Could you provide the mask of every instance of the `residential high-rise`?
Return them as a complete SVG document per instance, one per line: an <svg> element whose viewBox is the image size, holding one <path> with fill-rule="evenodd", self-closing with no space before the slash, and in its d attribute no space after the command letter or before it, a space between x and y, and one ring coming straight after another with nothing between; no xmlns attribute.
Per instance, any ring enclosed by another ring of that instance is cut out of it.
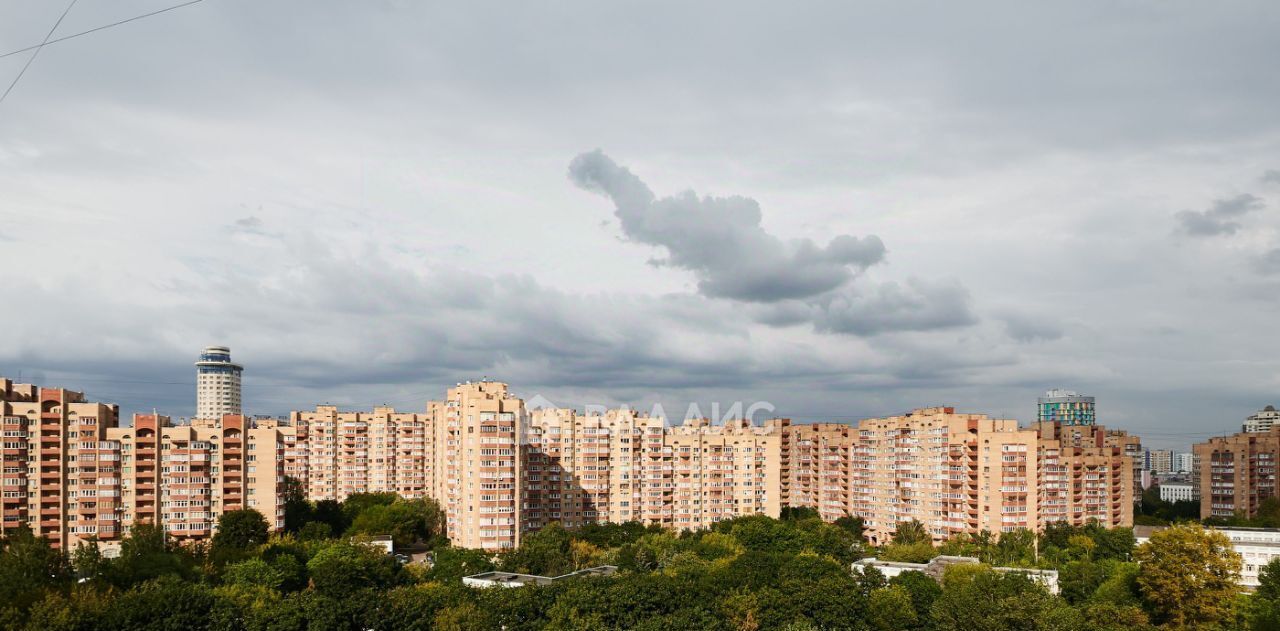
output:
<svg viewBox="0 0 1280 631"><path fill-rule="evenodd" d="M1020 429L1015 421L992 419L984 415L956 413L953 408L924 408L899 416L861 421L854 425L824 424L809 426L783 423L782 476L784 506L816 508L827 521L847 514L862 517L872 542L885 543L900 521L919 520L938 542L959 533L1005 532L1018 528L1040 529L1049 522L1060 521L1081 525L1093 520L1108 526L1132 524L1135 456L1141 449L1136 437L1097 426L1071 426L1048 422Z"/></svg>
<svg viewBox="0 0 1280 631"><path fill-rule="evenodd" d="M1166 475L1172 473L1174 469L1174 462L1173 464L1174 453L1170 450L1146 450L1147 462L1147 469L1157 475Z"/></svg>
<svg viewBox="0 0 1280 631"><path fill-rule="evenodd" d="M1140 439L1121 430L1108 430L1101 426L1073 426L1056 423L1039 423L1034 427L1040 433L1040 478L1037 485L1040 496L1042 526L1060 521L1079 526L1094 522L1107 527L1132 525L1134 506L1141 494L1139 480L1135 477L1139 470Z"/></svg>
<svg viewBox="0 0 1280 631"><path fill-rule="evenodd" d="M1280 425L1266 432L1243 432L1228 436L1211 438L1192 447L1198 466L1196 484L1201 503L1201 518L1229 517L1238 513L1248 517L1254 516L1263 500L1278 495L1277 461L1280 456Z"/></svg>
<svg viewBox="0 0 1280 631"><path fill-rule="evenodd" d="M274 527L283 527L283 477L293 430L270 421L255 421L239 415L195 420L189 425L174 425L167 416L135 415L131 426L119 427L117 406L86 402L83 394L58 388L41 388L0 378L0 411L3 421L3 531L24 523L57 546L68 550L82 541L95 539L108 555L118 549L120 539L139 523L158 524L178 540L202 539L211 535L222 512L243 508L258 509Z"/></svg>
<svg viewBox="0 0 1280 631"><path fill-rule="evenodd" d="M1194 468L1194 458L1192 453L1188 452L1174 453L1174 473L1187 474L1192 472Z"/></svg>
<svg viewBox="0 0 1280 631"><path fill-rule="evenodd" d="M3 424L2 464L0 533L25 524L37 535L46 537L56 546L67 549L87 537L117 537L123 508L117 500L119 455L106 444L105 428L114 427L118 420L118 406L87 401L82 393L59 388L45 388L29 384L18 384L0 377L0 420Z"/></svg>
<svg viewBox="0 0 1280 631"><path fill-rule="evenodd" d="M303 448L299 458L303 465L293 477L299 479L311 500L342 500L354 493L391 492L410 499L431 496L434 483L433 435L426 415L421 413L398 413L390 407L377 407L371 412L339 412L335 406L322 405L310 412L292 412L289 423L296 433L299 446Z"/></svg>
<svg viewBox="0 0 1280 631"><path fill-rule="evenodd" d="M1096 423L1095 406L1095 398L1090 396L1083 396L1071 390L1052 389L1038 399L1037 422L1057 422L1067 425L1092 425Z"/></svg>
<svg viewBox="0 0 1280 631"><path fill-rule="evenodd" d="M1247 417L1243 425L1243 432L1265 433L1270 431L1272 427L1280 424L1280 413L1273 405L1268 405L1260 411Z"/></svg>
<svg viewBox="0 0 1280 631"><path fill-rule="evenodd" d="M223 346L209 346L204 349L196 363L197 371L197 402L195 418L204 419L219 419L228 414L242 414L241 381L242 366L231 361L230 348Z"/></svg>
<svg viewBox="0 0 1280 631"><path fill-rule="evenodd" d="M428 402L427 413L434 434L435 462L434 496L443 508L452 542L462 547L492 549L513 548L519 543L522 506L519 495L522 470L518 463L521 436L525 436L528 419L523 400L511 395L505 383L484 380L462 383L449 390L445 400Z"/></svg>

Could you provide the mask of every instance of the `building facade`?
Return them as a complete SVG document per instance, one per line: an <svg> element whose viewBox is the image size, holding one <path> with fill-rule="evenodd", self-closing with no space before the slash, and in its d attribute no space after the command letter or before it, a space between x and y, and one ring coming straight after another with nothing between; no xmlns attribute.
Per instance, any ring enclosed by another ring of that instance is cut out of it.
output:
<svg viewBox="0 0 1280 631"><path fill-rule="evenodd" d="M227 414L242 414L242 366L231 361L230 348L223 346L209 346L204 349L196 363L197 371L197 402L195 419L220 419Z"/></svg>
<svg viewBox="0 0 1280 631"><path fill-rule="evenodd" d="M1198 468L1195 474L1201 503L1201 518L1229 517L1238 513L1248 517L1255 516L1262 501L1277 494L1276 462L1280 454L1280 425L1266 432L1242 432L1230 436L1216 437L1192 446Z"/></svg>
<svg viewBox="0 0 1280 631"><path fill-rule="evenodd" d="M1189 482L1184 483L1180 482L1164 482L1159 485L1160 500L1168 502L1193 501L1198 499L1194 486Z"/></svg>
<svg viewBox="0 0 1280 631"><path fill-rule="evenodd" d="M287 477L295 477L311 500L342 500L356 493L391 492L407 498L432 498L441 505L453 545L498 551L518 546L523 535L557 521L570 528L592 523L638 521L674 529L699 529L724 520L755 513L778 517L783 506L815 508L824 520L860 516L873 543L886 543L900 522L918 519L938 542L955 535L1042 528L1054 521L1127 525L1132 522L1133 459L1142 449L1137 438L1098 426L1047 422L1021 429L1015 421L937 407L849 424L794 424L783 418L756 424L743 420L689 419L677 425L627 409L588 413L556 408L531 410L502 383L486 380L459 384L418 414L378 406L369 412L345 412L329 405L291 414L288 422L233 414L176 424L165 416L136 414L130 426L120 426L116 407L86 402L80 393L0 382L4 426L3 523L6 530L23 522L65 547L94 536L109 550L137 523L155 523L181 541L210 537L222 512L243 508L259 510L276 529L283 526L283 495Z"/></svg>
<svg viewBox="0 0 1280 631"><path fill-rule="evenodd" d="M25 524L60 548L71 549L82 541L95 540L109 555L137 523L156 524L178 540L196 540L210 537L223 511L254 507L275 527L283 527L282 493L287 451L293 442L293 429L271 421L256 421L240 415L226 415L216 420L202 419L176 426L167 416L135 415L130 426L119 426L117 406L87 402L82 393L15 383L0 377L0 411L3 422L3 531Z"/></svg>
<svg viewBox="0 0 1280 631"><path fill-rule="evenodd" d="M1046 422L1020 429L1015 421L955 412L954 408L924 408L899 416L864 420L854 424L793 425L785 421L775 421L783 436L781 476L783 505L814 508L828 521L847 515L863 518L869 540L879 544L888 541L900 521L921 521L937 542L961 533L973 534L985 530L998 533L1020 528L1039 529L1049 522L1062 521L1082 525L1094 520L1108 526L1132 524L1135 458L1141 447L1136 437L1099 427Z"/></svg>
<svg viewBox="0 0 1280 631"><path fill-rule="evenodd" d="M1091 425L1096 423L1095 398L1091 396L1084 396L1070 390L1054 389L1046 392L1045 396L1038 398L1037 422L1057 422L1066 425Z"/></svg>
<svg viewBox="0 0 1280 631"><path fill-rule="evenodd" d="M1242 426L1243 432L1256 433L1263 433L1270 432L1272 428L1280 423L1280 413L1273 405L1268 405L1264 409L1253 415L1248 416Z"/></svg>
<svg viewBox="0 0 1280 631"><path fill-rule="evenodd" d="M1174 453L1170 450L1146 450L1146 468L1156 475L1168 475L1174 471Z"/></svg>

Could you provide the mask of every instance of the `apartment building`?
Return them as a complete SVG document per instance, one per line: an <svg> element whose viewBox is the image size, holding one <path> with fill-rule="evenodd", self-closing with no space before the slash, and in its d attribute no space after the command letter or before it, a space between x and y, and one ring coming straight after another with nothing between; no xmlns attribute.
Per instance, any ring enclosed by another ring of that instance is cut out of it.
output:
<svg viewBox="0 0 1280 631"><path fill-rule="evenodd" d="M1228 517L1238 513L1250 517L1255 516L1262 501L1277 494L1276 460L1280 454L1280 425L1265 432L1243 432L1228 436L1211 438L1193 446L1194 459L1197 464L1194 482L1201 501L1201 517Z"/></svg>
<svg viewBox="0 0 1280 631"><path fill-rule="evenodd" d="M903 415L862 421L856 424L793 425L781 420L783 505L815 508L828 521L847 514L863 518L869 538L878 544L888 540L899 522L915 519L923 523L937 542L960 533L1005 532L1019 528L1038 529L1055 520L1084 525L1093 519L1107 526L1132 524L1133 456L1137 438L1096 426L1042 422L1031 428L1019 428L1016 421L990 418L984 415L956 413L952 407L922 408Z"/></svg>
<svg viewBox="0 0 1280 631"><path fill-rule="evenodd" d="M321 405L311 412L291 412L289 423L296 435L295 451L302 466L290 474L301 482L308 497L313 500L342 500L355 493L393 492L410 499L430 496L434 482L434 434L430 432L426 415L421 413L399 413L387 406L377 407L371 412L339 412L335 406Z"/></svg>
<svg viewBox="0 0 1280 631"><path fill-rule="evenodd" d="M1135 446L1140 447L1139 439L1122 431L1106 429L1100 426L1069 426L1056 423L1038 423L1034 428L1039 434L1038 454L1040 474L1038 482L1041 526L1054 522L1065 522L1081 526L1093 521L1108 527L1132 525L1134 506L1133 494L1135 487L1133 466Z"/></svg>
<svg viewBox="0 0 1280 631"><path fill-rule="evenodd" d="M1256 413L1247 417L1242 426L1243 432L1264 433L1269 432L1271 428L1280 424L1280 412L1272 405L1268 405Z"/></svg>
<svg viewBox="0 0 1280 631"><path fill-rule="evenodd" d="M139 523L158 524L178 540L198 540L210 537L222 512L248 507L258 510L276 527L283 526L282 482L293 431L272 421L256 421L237 414L176 425L167 417L153 414L135 415L130 426L119 426L117 406L86 402L83 393L0 380L0 406L4 425L3 530L8 530L24 523L59 547L74 548L80 541L96 540L108 555L118 549L120 539Z"/></svg>
<svg viewBox="0 0 1280 631"><path fill-rule="evenodd" d="M242 366L231 361L230 348L223 346L209 346L204 349L195 365L197 369L197 404L195 418L208 419L220 419L227 414L242 414Z"/></svg>
<svg viewBox="0 0 1280 631"><path fill-rule="evenodd" d="M762 514L778 518L781 508L781 437L775 425L756 426L746 419L730 420L721 425L713 425L707 418L687 420L667 432L664 450L669 448L671 455L671 526L677 529L701 529L719 521L752 514Z"/></svg>
<svg viewBox="0 0 1280 631"><path fill-rule="evenodd" d="M791 424L790 419L775 419L768 422L781 436L781 503L786 506L815 508L824 520L832 521L849 515L852 456L859 430L852 425L839 423Z"/></svg>
<svg viewBox="0 0 1280 631"><path fill-rule="evenodd" d="M1172 450L1147 450L1145 453L1145 468L1154 474L1159 475L1166 475L1174 472L1174 454Z"/></svg>
<svg viewBox="0 0 1280 631"><path fill-rule="evenodd" d="M433 495L444 510L452 543L464 547L500 550L517 546L519 541L522 506L519 496L522 470L518 462L521 439L526 433L528 420L524 402L510 394L506 383L483 380L463 383L448 390L446 400L427 402L427 416L434 436L436 472L433 483Z"/></svg>
<svg viewBox="0 0 1280 631"><path fill-rule="evenodd" d="M104 448L105 428L118 424L118 406L86 401L83 393L57 388L45 388L30 384L18 384L0 377L0 419L3 436L0 478L0 532L26 524L36 535L47 537L55 546L67 548L90 536L114 537L119 535L119 525L123 508L116 497L118 453Z"/></svg>
<svg viewBox="0 0 1280 631"><path fill-rule="evenodd" d="M1096 421L1096 402L1094 397L1081 395L1074 391L1061 389L1054 389L1046 392L1044 396L1039 398L1037 402L1037 422L1057 422L1067 425L1093 425Z"/></svg>

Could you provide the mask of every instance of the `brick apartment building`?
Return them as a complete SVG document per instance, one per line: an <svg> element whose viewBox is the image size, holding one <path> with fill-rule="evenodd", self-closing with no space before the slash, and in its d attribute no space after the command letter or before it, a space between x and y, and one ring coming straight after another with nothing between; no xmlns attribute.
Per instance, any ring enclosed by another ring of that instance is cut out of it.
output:
<svg viewBox="0 0 1280 631"><path fill-rule="evenodd" d="M418 414L379 407L370 412L343 412L331 405L291 414L288 423L233 414L176 425L164 416L136 415L131 426L119 427L116 406L85 402L81 393L0 382L4 426L3 529L24 523L64 547L95 537L110 549L135 523L156 522L180 540L208 538L222 512L239 508L259 509L276 528L283 525L282 493L286 476L298 478L310 499L343 499L354 493L387 491L409 498L430 497L441 504L454 545L497 550L517 546L523 534L557 521L571 528L594 522L639 521L675 529L699 529L726 518L757 513L778 517L783 506L812 507L827 521L848 515L862 517L872 542L886 542L899 521L917 519L940 541L955 534L1042 527L1052 521L1131 525L1134 455L1142 450L1137 438L1096 426L1046 422L1020 429L1016 422L939 407L849 424L796 424L776 418L757 425L740 420L717 424L695 418L675 426L625 408L595 414L556 408L531 410L502 383L488 380L459 384Z"/></svg>

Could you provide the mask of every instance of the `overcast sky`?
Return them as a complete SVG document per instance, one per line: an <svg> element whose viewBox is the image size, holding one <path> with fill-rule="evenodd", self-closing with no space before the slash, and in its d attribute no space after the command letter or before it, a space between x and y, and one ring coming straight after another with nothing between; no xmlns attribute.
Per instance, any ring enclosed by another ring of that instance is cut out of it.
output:
<svg viewBox="0 0 1280 631"><path fill-rule="evenodd" d="M383 403L414 411L458 381L487 375L560 405L661 403L675 417L691 402L767 401L797 420L852 420L939 404L1031 421L1042 390L1062 386L1098 396L1100 422L1138 432L1148 445L1183 447L1212 433L1237 430L1243 417L1280 397L1280 6L1273 2L851 3L599 3L206 0L199 4L44 48L0 110L0 375L87 391L92 398L181 417L194 412L194 361L204 344L226 344L244 365L246 413L278 414L327 402L357 409ZM38 43L64 10L65 3L0 0L0 53ZM169 0L79 0L53 36L66 35L169 5ZM0 59L1 88L28 60L26 53Z"/></svg>

